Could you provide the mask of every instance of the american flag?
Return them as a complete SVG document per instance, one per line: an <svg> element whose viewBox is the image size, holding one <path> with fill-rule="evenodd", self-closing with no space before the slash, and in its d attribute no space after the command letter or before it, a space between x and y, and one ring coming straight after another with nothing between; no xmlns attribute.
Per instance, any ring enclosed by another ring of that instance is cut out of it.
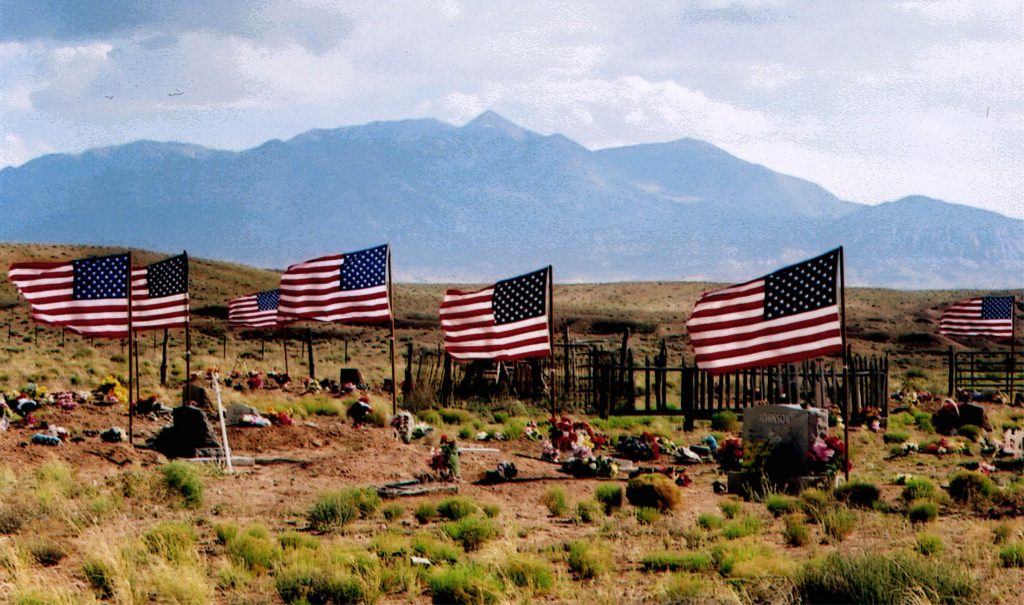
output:
<svg viewBox="0 0 1024 605"><path fill-rule="evenodd" d="M387 273L389 249L387 244L358 252L327 256L290 266L281 278L279 314L289 319L307 319L327 322L366 323L386 321L392 318L387 280Z"/></svg>
<svg viewBox="0 0 1024 605"><path fill-rule="evenodd" d="M143 331L157 329L185 327L189 321L189 297L188 258L185 253L149 265L143 268L132 268L132 331Z"/></svg>
<svg viewBox="0 0 1024 605"><path fill-rule="evenodd" d="M752 367L780 364L842 351L842 334L837 291L839 249L780 270L759 279L704 294L698 301L687 324L698 367L714 374Z"/></svg>
<svg viewBox="0 0 1024 605"><path fill-rule="evenodd" d="M454 358L460 360L482 359L511 360L533 357L546 357L551 355L549 299L547 295L550 277L550 267L529 274L501 281L490 287L475 291L447 290L441 305L440 314L446 351Z"/></svg>
<svg viewBox="0 0 1024 605"><path fill-rule="evenodd" d="M939 334L952 336L980 336L998 338L1011 338L1013 330L1013 316L1014 296L1001 296L999 297L985 297L968 299L957 302L944 311L940 320Z"/></svg>
<svg viewBox="0 0 1024 605"><path fill-rule="evenodd" d="M80 259L63 262L36 262L14 263L9 268L8 277L29 303L33 319L42 323L62 326L85 336L118 338L128 336L128 298L129 254L118 254L109 256Z"/></svg>
<svg viewBox="0 0 1024 605"><path fill-rule="evenodd" d="M228 323L233 326L257 328L272 327L278 325L278 311L280 296L280 290L275 289L236 298L229 301L228 312Z"/></svg>

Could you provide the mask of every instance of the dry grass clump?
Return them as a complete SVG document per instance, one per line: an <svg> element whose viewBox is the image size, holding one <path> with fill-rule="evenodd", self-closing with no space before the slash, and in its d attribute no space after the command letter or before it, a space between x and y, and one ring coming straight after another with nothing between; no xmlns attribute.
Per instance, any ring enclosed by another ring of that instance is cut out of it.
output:
<svg viewBox="0 0 1024 605"><path fill-rule="evenodd" d="M650 473L641 475L629 480L626 490L626 496L629 502L635 506L656 508L660 511L670 511L675 509L680 505L682 498L678 486L667 476L657 473Z"/></svg>
<svg viewBox="0 0 1024 605"><path fill-rule="evenodd" d="M564 517L568 515L569 509L568 497L564 488L555 486L548 489L543 495L540 502L548 509L552 516L557 517Z"/></svg>
<svg viewBox="0 0 1024 605"><path fill-rule="evenodd" d="M326 491L319 494L311 507L306 514L307 519L311 527L320 531L327 531L346 524L358 518L365 518L370 517L381 503L381 499L373 488L347 488L349 489Z"/></svg>
<svg viewBox="0 0 1024 605"><path fill-rule="evenodd" d="M603 506L605 514L610 515L616 510L622 507L623 501L623 491L620 486L611 484L601 484L595 490L595 499Z"/></svg>
<svg viewBox="0 0 1024 605"><path fill-rule="evenodd" d="M502 578L509 584L518 588L523 589L531 594L542 594L548 592L554 586L555 576L551 565L548 561L532 555L522 554L517 554L509 556L500 567L499 572Z"/></svg>
<svg viewBox="0 0 1024 605"><path fill-rule="evenodd" d="M614 561L610 550L604 544L596 544L591 541L575 541L567 545L569 554L568 559L569 570L581 579L592 579L605 574L614 568Z"/></svg>
<svg viewBox="0 0 1024 605"><path fill-rule="evenodd" d="M474 564L460 564L454 566L440 569L431 574L428 581L430 590L435 603L450 603L454 605L487 605L498 603L503 597L503 588L499 580L485 568Z"/></svg>
<svg viewBox="0 0 1024 605"><path fill-rule="evenodd" d="M941 562L917 557L872 553L853 554L835 553L826 558L809 563L798 576L797 584L805 601L812 603L891 603L904 602L916 594L923 598L921 602L956 604L976 602L979 595L978 581L958 568Z"/></svg>
<svg viewBox="0 0 1024 605"><path fill-rule="evenodd" d="M444 532L456 542L461 544L466 551L477 550L483 543L500 535L500 529L494 521L486 518L474 515L444 525Z"/></svg>

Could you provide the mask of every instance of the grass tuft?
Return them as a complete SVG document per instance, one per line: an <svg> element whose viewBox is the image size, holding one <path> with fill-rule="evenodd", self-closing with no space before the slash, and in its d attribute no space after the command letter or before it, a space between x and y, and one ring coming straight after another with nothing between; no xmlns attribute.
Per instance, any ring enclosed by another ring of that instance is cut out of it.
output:
<svg viewBox="0 0 1024 605"><path fill-rule="evenodd" d="M667 476L657 473L649 473L641 475L629 480L626 490L626 496L629 502L635 506L656 508L660 511L670 511L676 509L680 504L682 499L679 487Z"/></svg>
<svg viewBox="0 0 1024 605"><path fill-rule="evenodd" d="M543 495L540 502L548 509L552 516L559 517L566 517L569 512L568 498L564 489L560 487L550 487Z"/></svg>
<svg viewBox="0 0 1024 605"><path fill-rule="evenodd" d="M568 562L570 570L582 579L593 579L605 574L613 568L613 560L610 551L605 547L596 545L591 542L575 541L568 545L569 553Z"/></svg>
<svg viewBox="0 0 1024 605"><path fill-rule="evenodd" d="M622 507L623 501L623 488L617 485L607 484L601 484L595 490L595 499L603 506L605 513L610 515L616 510Z"/></svg>
<svg viewBox="0 0 1024 605"><path fill-rule="evenodd" d="M162 467L165 486L172 492L181 496L186 507L194 509L202 506L204 486L199 470L193 465L182 461L172 461Z"/></svg>

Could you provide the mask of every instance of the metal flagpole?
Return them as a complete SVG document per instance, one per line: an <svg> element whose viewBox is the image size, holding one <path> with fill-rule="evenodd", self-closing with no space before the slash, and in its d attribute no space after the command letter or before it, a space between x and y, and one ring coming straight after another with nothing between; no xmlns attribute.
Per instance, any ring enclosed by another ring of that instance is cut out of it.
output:
<svg viewBox="0 0 1024 605"><path fill-rule="evenodd" d="M133 352L134 346L133 317L132 308L133 304L132 289L132 254L129 250L127 260L127 273L126 277L127 291L127 334L129 350L128 351L128 379L129 433L129 443L134 445L134 416L135 408L133 396L134 381L133 372Z"/></svg>
<svg viewBox="0 0 1024 605"><path fill-rule="evenodd" d="M395 351L396 344L395 331L395 313L393 293L391 254L390 244L388 244L387 251L387 284L388 298L390 310L390 355L393 410L392 411L393 415L397 414L397 391L396 374Z"/></svg>
<svg viewBox="0 0 1024 605"><path fill-rule="evenodd" d="M139 353L139 341L137 335L133 335L134 345L134 362L135 366L134 370L135 386L135 402L141 400L140 372Z"/></svg>
<svg viewBox="0 0 1024 605"><path fill-rule="evenodd" d="M838 250L839 259L841 307L841 338L843 351L844 397L844 443L845 447L844 462L844 478L849 483L850 453L850 442L849 435L851 392L850 388L852 379L849 361L849 351L847 343L845 288L844 250L841 245Z"/></svg>
<svg viewBox="0 0 1024 605"><path fill-rule="evenodd" d="M553 265L548 265L548 300L547 305L549 329L550 362L549 373L549 379L550 383L549 388L551 400L552 417L557 416L556 391L554 369L554 352L553 321ZM566 349L566 354L568 353L568 349Z"/></svg>

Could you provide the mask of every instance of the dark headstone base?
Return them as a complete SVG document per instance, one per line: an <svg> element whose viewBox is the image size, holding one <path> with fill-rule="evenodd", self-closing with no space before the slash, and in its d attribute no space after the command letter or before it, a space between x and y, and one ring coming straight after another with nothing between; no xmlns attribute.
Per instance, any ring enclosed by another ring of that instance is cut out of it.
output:
<svg viewBox="0 0 1024 605"><path fill-rule="evenodd" d="M809 488L817 488L827 490L832 490L841 483L842 477L838 475L832 477L824 475L813 475L790 477L784 480L779 484L772 484L763 475L743 472L728 472L727 492L747 498L755 494L761 494L772 491L797 494Z"/></svg>

